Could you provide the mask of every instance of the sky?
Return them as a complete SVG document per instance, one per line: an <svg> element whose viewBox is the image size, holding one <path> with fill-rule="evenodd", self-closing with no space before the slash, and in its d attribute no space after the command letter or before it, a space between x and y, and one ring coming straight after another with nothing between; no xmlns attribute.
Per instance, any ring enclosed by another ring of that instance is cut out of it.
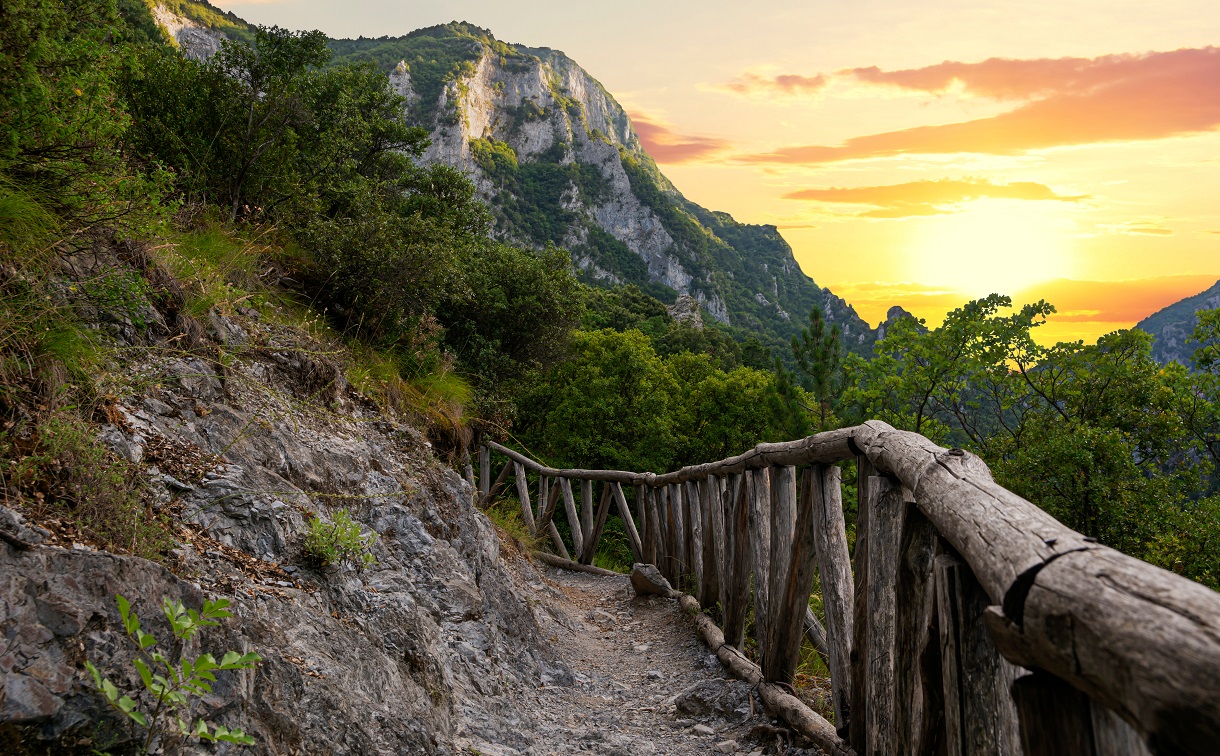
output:
<svg viewBox="0 0 1220 756"><path fill-rule="evenodd" d="M995 292L1010 295L1016 304L1045 298L1059 310L1041 330L1042 340L1095 339L1220 280L1220 4L1212 0L1029 0L998 2L983 0L896 0L735 2L672 0L605 3L400 0L212 0L252 22L322 30L333 37L399 35L424 26L460 19L487 28L504 41L563 50L600 81L631 113L641 140L679 190L694 201L747 222L778 225L807 275L849 301L864 318L876 324L894 304L934 323L965 301Z"/></svg>

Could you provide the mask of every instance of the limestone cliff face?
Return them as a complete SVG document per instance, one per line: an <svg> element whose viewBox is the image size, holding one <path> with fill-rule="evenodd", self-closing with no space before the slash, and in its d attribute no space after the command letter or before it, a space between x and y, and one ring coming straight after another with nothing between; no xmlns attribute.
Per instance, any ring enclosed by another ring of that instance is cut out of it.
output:
<svg viewBox="0 0 1220 756"><path fill-rule="evenodd" d="M576 184L570 185L562 208L580 217L561 241L574 248L586 241L590 225L601 228L626 245L646 262L649 278L681 293L689 293L692 276L673 252L674 241L658 216L632 193L630 181L622 165L620 149L649 162L625 112L600 84L563 54L549 50L530 50L528 56L507 62L487 48L478 59L472 74L445 85L437 107L438 117L432 122L433 142L425 157L460 167L475 179L485 199L494 200L498 189L472 154L471 143L482 138L508 144L521 162L535 161L552 150L561 164L575 161L596 167L611 188L601 201L584 201ZM619 282L622 277L600 267L590 255L576 255L575 262L595 278ZM727 323L727 311L721 298L701 292L710 312ZM393 76L396 87L410 91L410 74L400 65Z"/></svg>
<svg viewBox="0 0 1220 756"><path fill-rule="evenodd" d="M843 328L848 344L865 351L877 336L843 300L815 285L801 270L776 228L740 224L725 213L713 213L690 202L662 175L641 144L627 113L593 77L560 51L505 45L483 30L455 24L416 33L435 35L446 28L467 36L470 58L446 80L435 103L421 101L409 58L398 64L390 76L395 88L409 98L412 118L432 131L432 142L425 159L457 166L473 178L481 194L497 212L497 233L515 242L539 246L549 241L570 249L576 266L591 280L659 285L678 295L690 295L712 319L764 335L764 340L778 346L801 327L814 303ZM572 179L549 197L530 196L532 184L516 179L479 153L489 145L513 157L516 176L545 167L571 167ZM560 220L561 230L544 239L521 220L519 209L524 204L533 213ZM593 185L575 177L595 170ZM411 36L402 40L409 56Z"/></svg>
<svg viewBox="0 0 1220 756"><path fill-rule="evenodd" d="M194 20L175 13L162 4L157 4L152 10L153 17L176 42L187 57L195 59L206 59L218 51L225 35Z"/></svg>

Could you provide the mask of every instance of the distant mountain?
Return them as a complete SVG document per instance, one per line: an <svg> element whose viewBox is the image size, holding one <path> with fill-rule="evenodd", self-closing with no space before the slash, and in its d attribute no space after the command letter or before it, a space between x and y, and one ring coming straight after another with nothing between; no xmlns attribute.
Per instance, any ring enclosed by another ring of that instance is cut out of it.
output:
<svg viewBox="0 0 1220 756"><path fill-rule="evenodd" d="M827 319L841 326L848 348L867 353L878 335L844 300L817 286L798 266L788 245L774 226L742 224L726 213L710 211L686 199L661 172L642 146L626 112L594 78L560 51L503 43L486 30L465 23L450 23L391 38L332 41L337 61L371 61L389 73L393 85L408 99L411 120L431 130L433 140L426 159L455 165L471 176L496 215L498 232L507 239L536 247L551 243L569 249L578 268L589 282L634 283L670 304L680 294L690 294L713 321L758 336L770 346L783 348L805 322L813 305L821 306Z"/></svg>
<svg viewBox="0 0 1220 756"><path fill-rule="evenodd" d="M727 213L710 211L686 199L663 174L642 146L628 115L600 83L560 51L503 43L483 28L456 22L393 37L331 40L335 62L371 62L389 75L392 86L406 98L409 120L430 130L433 141L424 158L456 166L470 176L494 213L497 233L506 240L537 247L552 244L568 249L581 276L595 284L633 283L670 305L681 295L690 295L710 318L739 335L756 335L768 346L786 352L789 339L803 327L813 306L820 305L827 320L840 326L846 347L867 355L883 329L872 329L845 301L805 276L776 226L741 224ZM236 17L192 0L157 5L153 14L187 52L209 54L222 36L247 36L249 28Z"/></svg>
<svg viewBox="0 0 1220 756"><path fill-rule="evenodd" d="M1153 357L1163 365L1173 361L1190 366L1195 346L1187 342L1197 322L1196 313L1201 310L1220 308L1220 280L1205 291L1177 302L1151 315L1138 323L1136 327L1154 336Z"/></svg>

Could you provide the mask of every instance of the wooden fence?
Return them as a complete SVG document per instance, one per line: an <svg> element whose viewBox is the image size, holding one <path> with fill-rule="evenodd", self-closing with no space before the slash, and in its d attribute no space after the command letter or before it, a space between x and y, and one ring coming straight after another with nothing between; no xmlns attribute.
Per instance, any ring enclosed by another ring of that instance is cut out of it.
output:
<svg viewBox="0 0 1220 756"><path fill-rule="evenodd" d="M719 605L720 627L701 614L700 631L725 663L768 687L769 702L828 753L985 755L1220 754L1220 593L1095 543L994 482L985 464L967 451L941 448L922 437L875 421L791 442L760 445L746 454L665 474L552 469L491 441L480 443L479 484L484 502L497 497L513 474L524 520L535 534L547 533L559 555L570 556L552 518L561 506L570 526L575 560L590 565L612 505L617 508L636 560L656 565L673 585L687 588L704 608ZM830 670L834 725L801 705L796 713L782 688L793 680L803 634L821 646ZM838 463L855 459L857 502L855 549L849 552ZM819 577L825 615L824 628L807 608L815 577ZM741 656L749 620L761 662L760 671ZM492 452L509 459L492 482ZM526 475L533 472L540 486L533 508ZM634 512L622 487L634 487ZM601 483L601 497L594 506L594 484Z"/></svg>

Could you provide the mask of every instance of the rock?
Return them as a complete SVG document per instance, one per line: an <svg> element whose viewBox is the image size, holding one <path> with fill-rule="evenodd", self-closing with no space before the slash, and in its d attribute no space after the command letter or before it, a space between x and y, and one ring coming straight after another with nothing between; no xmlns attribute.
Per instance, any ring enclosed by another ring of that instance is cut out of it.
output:
<svg viewBox="0 0 1220 756"><path fill-rule="evenodd" d="M726 740L716 743L712 748L713 753L731 754L736 753L738 749L738 743L734 740Z"/></svg>
<svg viewBox="0 0 1220 756"><path fill-rule="evenodd" d="M663 674L658 670L648 670L645 674L648 679L651 680L658 681L664 679Z"/></svg>
<svg viewBox="0 0 1220 756"><path fill-rule="evenodd" d="M602 628L610 628L618 625L618 619L606 611L598 609L588 613L586 619Z"/></svg>
<svg viewBox="0 0 1220 756"><path fill-rule="evenodd" d="M637 644L632 647L632 651L639 654L646 653L650 650L651 647L650 644Z"/></svg>
<svg viewBox="0 0 1220 756"><path fill-rule="evenodd" d="M715 730L705 724L697 724L692 729L692 733L703 736L710 736L715 734Z"/></svg>
<svg viewBox="0 0 1220 756"><path fill-rule="evenodd" d="M692 296L688 294L682 294L677 297L674 305L668 307L669 314L676 322L688 324L696 330L704 330L704 325L700 310L699 302Z"/></svg>
<svg viewBox="0 0 1220 756"><path fill-rule="evenodd" d="M698 717L715 716L727 719L737 719L740 715L738 709L744 705L748 708L749 687L746 683L734 680L706 680L698 683L679 694L675 699L675 707L679 713Z"/></svg>
<svg viewBox="0 0 1220 756"><path fill-rule="evenodd" d="M673 594L673 589L656 567L650 564L635 563L630 578L632 586L638 595L652 595L669 596Z"/></svg>
<svg viewBox="0 0 1220 756"><path fill-rule="evenodd" d="M33 678L19 674L9 674L4 677L3 696L0 705L0 721L19 722L42 720L53 716L58 713L63 706L63 700L53 694L43 685Z"/></svg>

